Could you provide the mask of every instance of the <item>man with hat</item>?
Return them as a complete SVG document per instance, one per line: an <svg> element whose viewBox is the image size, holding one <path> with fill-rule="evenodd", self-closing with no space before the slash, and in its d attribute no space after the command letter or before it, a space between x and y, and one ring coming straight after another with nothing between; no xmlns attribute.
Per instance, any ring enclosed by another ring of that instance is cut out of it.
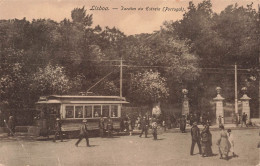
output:
<svg viewBox="0 0 260 166"><path fill-rule="evenodd" d="M83 121L84 124L80 127L80 131L79 138L75 145L75 146L79 146L78 145L83 138L87 139L86 140L87 146L90 147L89 140L89 134L87 128L87 121L85 118Z"/></svg>
<svg viewBox="0 0 260 166"><path fill-rule="evenodd" d="M63 138L62 127L60 126L62 126L61 122L59 118L57 118L55 124L55 135L53 141L54 142L56 142L56 140L58 134L61 141L62 142L63 142Z"/></svg>
<svg viewBox="0 0 260 166"><path fill-rule="evenodd" d="M200 137L200 131L198 127L197 128L197 124L198 123L194 122L192 127L191 130L192 143L190 151L190 155L193 155L194 147L197 142L197 144L199 149L199 153L201 154L201 150Z"/></svg>
<svg viewBox="0 0 260 166"><path fill-rule="evenodd" d="M141 128L142 130L139 136L140 137L142 137L142 134L145 133L145 138L147 138L149 123L150 122L146 119L145 115L142 120L141 118Z"/></svg>

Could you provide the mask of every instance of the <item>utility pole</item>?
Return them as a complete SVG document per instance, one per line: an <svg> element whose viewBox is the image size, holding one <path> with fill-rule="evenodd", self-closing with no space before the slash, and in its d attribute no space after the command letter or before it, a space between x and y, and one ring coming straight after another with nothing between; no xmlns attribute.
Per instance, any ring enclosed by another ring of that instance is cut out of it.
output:
<svg viewBox="0 0 260 166"><path fill-rule="evenodd" d="M124 97L122 95L122 86L123 72L123 61L121 56L120 65L120 97Z"/></svg>
<svg viewBox="0 0 260 166"><path fill-rule="evenodd" d="M237 65L235 62L235 112L237 115L238 111L238 98L237 85Z"/></svg>

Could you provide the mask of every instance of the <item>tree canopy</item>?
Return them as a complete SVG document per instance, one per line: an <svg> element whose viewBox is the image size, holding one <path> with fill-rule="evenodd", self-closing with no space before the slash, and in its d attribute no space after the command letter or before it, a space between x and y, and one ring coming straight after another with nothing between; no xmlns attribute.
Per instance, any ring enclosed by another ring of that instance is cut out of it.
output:
<svg viewBox="0 0 260 166"><path fill-rule="evenodd" d="M191 85L195 90L199 85L201 77L201 69L207 67L216 67L233 64L236 62L240 65L245 65L254 68L258 65L258 39L259 35L256 9L250 4L245 7L236 5L227 6L221 13L217 14L212 9L212 4L210 0L205 0L197 5L190 1L188 9L181 20L164 22L161 29L152 33L132 35L128 36L115 27L107 27L93 26L93 15L87 13L86 8L76 8L71 11L71 18L65 18L59 22L49 19L35 19L31 21L25 19L0 20L0 77L0 95L2 103L9 103L10 107L18 108L22 107L26 108L33 106L35 101L42 95L57 94L77 94L81 91L85 91L105 77L92 91L97 95L119 95L119 60L123 58L123 95L136 104L150 104L159 100L165 101L169 100L176 103L181 100L181 89Z"/></svg>

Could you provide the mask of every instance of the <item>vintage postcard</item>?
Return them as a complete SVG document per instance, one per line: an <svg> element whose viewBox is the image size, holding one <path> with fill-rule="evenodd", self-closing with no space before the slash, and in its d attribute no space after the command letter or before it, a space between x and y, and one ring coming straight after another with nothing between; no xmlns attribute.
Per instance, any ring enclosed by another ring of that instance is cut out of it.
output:
<svg viewBox="0 0 260 166"><path fill-rule="evenodd" d="M0 166L206 166L213 165L234 166L260 166L260 35L260 0L0 0Z"/></svg>

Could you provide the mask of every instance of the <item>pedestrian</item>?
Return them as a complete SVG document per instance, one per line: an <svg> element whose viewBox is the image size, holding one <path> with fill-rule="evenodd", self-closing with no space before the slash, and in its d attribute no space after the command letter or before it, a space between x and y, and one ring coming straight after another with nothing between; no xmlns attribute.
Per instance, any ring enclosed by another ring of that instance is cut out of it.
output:
<svg viewBox="0 0 260 166"><path fill-rule="evenodd" d="M132 117L128 117L128 122L129 128L128 126L129 131L129 135L132 136L132 134L134 127L134 121Z"/></svg>
<svg viewBox="0 0 260 166"><path fill-rule="evenodd" d="M165 132L166 130L166 125L165 120L163 120L162 125L162 126L164 130Z"/></svg>
<svg viewBox="0 0 260 166"><path fill-rule="evenodd" d="M54 142L56 142L57 136L58 134L61 141L62 143L63 141L63 140L62 126L61 122L59 118L57 118L55 124L55 135L53 141Z"/></svg>
<svg viewBox="0 0 260 166"><path fill-rule="evenodd" d="M4 116L2 110L0 110L0 127L4 127Z"/></svg>
<svg viewBox="0 0 260 166"><path fill-rule="evenodd" d="M8 135L10 136L14 136L15 130L14 117L13 116L9 116L8 123L8 127L9 131L8 129Z"/></svg>
<svg viewBox="0 0 260 166"><path fill-rule="evenodd" d="M207 123L207 116L204 112L202 115L202 125L206 125Z"/></svg>
<svg viewBox="0 0 260 166"><path fill-rule="evenodd" d="M79 138L75 145L75 146L79 146L78 145L83 138L87 139L86 140L86 144L89 148L90 147L89 140L89 135L87 127L87 120L85 119L83 120L83 124L80 128L80 131Z"/></svg>
<svg viewBox="0 0 260 166"><path fill-rule="evenodd" d="M190 126L192 126L195 121L194 120L193 114L190 114Z"/></svg>
<svg viewBox="0 0 260 166"><path fill-rule="evenodd" d="M180 129L182 133L185 133L186 125L186 119L185 115L183 115L180 121Z"/></svg>
<svg viewBox="0 0 260 166"><path fill-rule="evenodd" d="M124 125L125 127L124 132L127 132L128 134L129 130L129 116L126 116L124 119Z"/></svg>
<svg viewBox="0 0 260 166"><path fill-rule="evenodd" d="M207 117L207 123L210 127L211 123L211 119L210 112L208 110Z"/></svg>
<svg viewBox="0 0 260 166"><path fill-rule="evenodd" d="M245 114L245 111L242 115L242 122L241 126L242 128L245 124L246 127L248 127L246 122L247 120L247 114Z"/></svg>
<svg viewBox="0 0 260 166"><path fill-rule="evenodd" d="M234 140L232 132L231 134L231 129L228 129L227 131L228 135L228 139L230 143L231 146L230 151L231 152L232 152L233 157L239 157L235 154L234 149Z"/></svg>
<svg viewBox="0 0 260 166"><path fill-rule="evenodd" d="M145 138L147 138L148 132L149 123L145 116L141 119L141 128L142 130L139 136L140 137L142 137L142 134L145 133Z"/></svg>
<svg viewBox="0 0 260 166"><path fill-rule="evenodd" d="M239 113L235 114L235 118L236 128L238 126L239 122L239 114L237 114Z"/></svg>
<svg viewBox="0 0 260 166"><path fill-rule="evenodd" d="M152 120L152 133L155 141L156 139L157 141L157 128L158 126L156 118L154 117Z"/></svg>
<svg viewBox="0 0 260 166"><path fill-rule="evenodd" d="M141 129L141 117L139 115L136 121L138 131L139 130Z"/></svg>
<svg viewBox="0 0 260 166"><path fill-rule="evenodd" d="M209 126L207 125L205 125L204 128L201 133L201 145L202 153L202 157L205 157L212 156L212 148L211 150L212 142L212 135L209 130Z"/></svg>
<svg viewBox="0 0 260 166"><path fill-rule="evenodd" d="M219 129L221 125L222 127L222 119L221 115L219 115L218 119L219 125Z"/></svg>
<svg viewBox="0 0 260 166"><path fill-rule="evenodd" d="M199 154L203 153L201 152L200 137L200 131L198 127L197 128L197 124L198 123L194 122L192 127L191 130L192 143L190 151L190 155L193 155L194 147L196 143L197 143L199 150Z"/></svg>
<svg viewBox="0 0 260 166"><path fill-rule="evenodd" d="M227 133L224 129L224 127L222 124L220 127L221 131L220 132L220 136L218 140L217 139L217 144L219 148L220 158L221 159L229 160L228 159L228 154L230 150L230 142L229 142Z"/></svg>
<svg viewBox="0 0 260 166"><path fill-rule="evenodd" d="M109 117L108 116L107 129L108 133L108 137L112 137L113 135L112 136L113 128L113 122L111 118Z"/></svg>
<svg viewBox="0 0 260 166"><path fill-rule="evenodd" d="M105 128L104 123L104 119L102 115L101 116L99 121L99 125L100 137L103 138L104 136L104 126Z"/></svg>

